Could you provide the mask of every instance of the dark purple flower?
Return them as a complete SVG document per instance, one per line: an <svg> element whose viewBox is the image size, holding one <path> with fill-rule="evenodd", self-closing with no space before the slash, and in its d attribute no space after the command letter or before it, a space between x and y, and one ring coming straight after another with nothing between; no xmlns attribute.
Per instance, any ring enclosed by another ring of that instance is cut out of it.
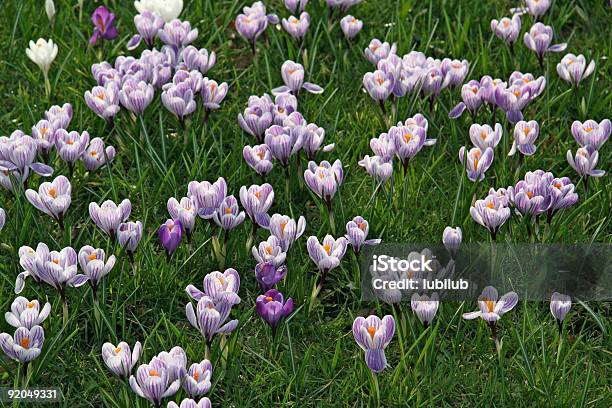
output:
<svg viewBox="0 0 612 408"><path fill-rule="evenodd" d="M286 265L282 265L278 267L272 262L261 262L256 265L255 270L255 275L258 282L262 291L267 291L271 289L280 281L285 277L287 273L287 269Z"/></svg>
<svg viewBox="0 0 612 408"><path fill-rule="evenodd" d="M285 301L282 293L274 289L271 289L263 295L258 296L256 303L256 308L257 312L264 321L266 321L274 330L281 319L289 315L293 310L293 301L290 297Z"/></svg>
<svg viewBox="0 0 612 408"><path fill-rule="evenodd" d="M90 45L95 45L100 37L107 40L112 40L118 37L118 32L115 26L115 15L108 10L105 6L98 6L91 15L91 19L94 25L94 29L93 34L89 41Z"/></svg>
<svg viewBox="0 0 612 408"><path fill-rule="evenodd" d="M170 258L179 245L182 237L182 226L180 220L175 220L169 219L161 225L158 231L158 235L160 239L162 244L166 250L169 259Z"/></svg>

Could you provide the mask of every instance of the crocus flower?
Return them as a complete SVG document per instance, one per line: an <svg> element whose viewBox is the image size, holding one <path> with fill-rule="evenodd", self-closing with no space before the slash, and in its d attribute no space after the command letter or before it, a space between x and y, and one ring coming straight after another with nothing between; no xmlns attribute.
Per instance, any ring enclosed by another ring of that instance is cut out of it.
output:
<svg viewBox="0 0 612 408"><path fill-rule="evenodd" d="M6 220L6 213L4 209L0 207L0 231L4 228Z"/></svg>
<svg viewBox="0 0 612 408"><path fill-rule="evenodd" d="M179 119L179 121L184 122L185 117L194 112L196 108L196 102L194 99L194 92L190 86L186 81L178 84L169 84L165 85L161 95L161 99L164 106Z"/></svg>
<svg viewBox="0 0 612 408"><path fill-rule="evenodd" d="M491 29L496 36L511 46L515 43L521 30L521 20L519 14L514 14L512 18L504 17L500 20L493 19L491 22Z"/></svg>
<svg viewBox="0 0 612 408"><path fill-rule="evenodd" d="M546 13L551 4L551 0L526 0L526 4L528 13L536 18L540 17Z"/></svg>
<svg viewBox="0 0 612 408"><path fill-rule="evenodd" d="M72 118L73 114L73 109L71 103L66 103L61 106L55 105L48 109L44 114L45 119L49 121L52 125L54 129L67 128Z"/></svg>
<svg viewBox="0 0 612 408"><path fill-rule="evenodd" d="M202 100L204 108L208 111L219 109L221 103L227 95L228 89L228 84L224 82L220 84L213 80L207 78L203 78L202 84L201 91Z"/></svg>
<svg viewBox="0 0 612 408"><path fill-rule="evenodd" d="M347 39L351 40L360 32L363 27L363 22L350 15L347 15L340 20L340 27Z"/></svg>
<svg viewBox="0 0 612 408"><path fill-rule="evenodd" d="M560 52L565 50L568 44L564 43L561 43L550 46L553 38L553 29L539 22L534 24L528 32L524 34L524 43L529 49L535 52L542 68L543 64L543 61L545 53L550 52Z"/></svg>
<svg viewBox="0 0 612 408"><path fill-rule="evenodd" d="M182 60L186 65L188 70L196 70L200 71L203 75L207 73L215 65L216 61L216 55L214 51L209 53L207 49L203 48L198 50L196 47L190 45L184 48L181 52L181 56Z"/></svg>
<svg viewBox="0 0 612 408"><path fill-rule="evenodd" d="M518 295L514 292L510 292L499 298L497 290L493 286L488 286L483 289L483 293L479 296L478 301L479 310L472 312L463 314L463 318L467 320L472 320L479 317L481 318L490 324L494 324L500 319L502 315L513 309L518 304Z"/></svg>
<svg viewBox="0 0 612 408"><path fill-rule="evenodd" d="M594 169L597 165L599 156L598 152L592 145L587 145L587 146L579 148L573 157L571 150L568 150L566 156L568 162L573 169L579 174L584 177L585 176L600 177L604 175L606 171Z"/></svg>
<svg viewBox="0 0 612 408"><path fill-rule="evenodd" d="M291 114L297 111L298 101L296 96L288 93L283 93L281 94L275 95L275 100L272 108L273 124L279 125L283 125L289 116Z"/></svg>
<svg viewBox="0 0 612 408"><path fill-rule="evenodd" d="M35 326L40 325L48 316L51 310L51 304L47 302L41 310L38 300L34 300L30 301L24 297L19 296L11 303L11 312L5 312L5 319L8 324L16 328L23 327L30 330Z"/></svg>
<svg viewBox="0 0 612 408"><path fill-rule="evenodd" d="M265 144L257 145L253 147L249 146L245 146L243 149L243 157L247 164L259 174L263 176L267 175L271 171L273 166L272 159L272 154L269 147Z"/></svg>
<svg viewBox="0 0 612 408"><path fill-rule="evenodd" d="M143 40L149 48L153 48L155 37L156 39L158 32L164 27L164 19L158 14L147 10L144 11L134 16L134 23L139 34L134 35L128 42L127 46L128 50L136 49Z"/></svg>
<svg viewBox="0 0 612 408"><path fill-rule="evenodd" d="M450 87L454 87L459 85L463 83L469 71L469 62L466 60L453 60L446 58L441 61L440 68L441 72L444 77L443 88Z"/></svg>
<svg viewBox="0 0 612 408"><path fill-rule="evenodd" d="M459 151L459 159L461 164L465 166L469 181L479 181L485 179L485 173L492 164L494 156L492 148L488 147L484 151L477 147L472 147L466 154L466 147L462 146Z"/></svg>
<svg viewBox="0 0 612 408"><path fill-rule="evenodd" d="M377 138L372 138L370 141L370 147L376 156L380 156L383 161L390 161L395 154L395 142L393 138L387 133L383 133Z"/></svg>
<svg viewBox="0 0 612 408"><path fill-rule="evenodd" d="M26 363L35 359L40 355L44 340L44 329L40 326L36 325L30 329L23 327L18 327L13 336L12 336L7 333L0 333L0 347L6 356L21 363Z"/></svg>
<svg viewBox="0 0 612 408"><path fill-rule="evenodd" d="M247 186L242 186L240 190L240 201L251 221L264 228L268 228L270 219L268 212L274 200L274 192L272 187L269 183L265 183L261 186L255 185L251 185L247 190Z"/></svg>
<svg viewBox="0 0 612 408"><path fill-rule="evenodd" d="M523 120L522 110L531 100L531 88L515 84L507 88L499 86L495 88L495 95L496 105L498 106L506 112L509 122L513 124Z"/></svg>
<svg viewBox="0 0 612 408"><path fill-rule="evenodd" d="M37 271L37 261L46 259L49 253L47 245L43 243L39 243L35 252L30 246L23 246L19 248L19 262L24 271L18 274L15 284L15 293L18 294L22 292L25 285L25 279L31 276L35 282L40 282L41 280Z"/></svg>
<svg viewBox="0 0 612 408"><path fill-rule="evenodd" d="M162 224L158 230L158 235L160 240L166 251L168 260L169 260L179 245L182 237L182 225L180 221L176 220L169 219L164 223Z"/></svg>
<svg viewBox="0 0 612 408"><path fill-rule="evenodd" d="M553 177L552 173L546 173L540 169L533 172L527 172L523 180L521 180L514 186L508 187L508 193L510 197L510 201L514 206L522 215L535 217L547 211L550 206L552 197L549 193L549 187Z"/></svg>
<svg viewBox="0 0 612 408"><path fill-rule="evenodd" d="M310 22L310 15L306 12L302 12L298 18L292 15L288 19L282 18L282 25L285 31L293 38L298 40L302 39L305 35L308 29Z"/></svg>
<svg viewBox="0 0 612 408"><path fill-rule="evenodd" d="M437 293L433 293L430 298L428 295L424 294L421 296L416 293L414 293L411 298L411 307L413 311L417 316L426 329L429 326L435 316L439 306L439 299Z"/></svg>
<svg viewBox="0 0 612 408"><path fill-rule="evenodd" d="M443 230L442 242L445 247L449 252L453 258L456 254L459 249L462 242L462 231L460 227L453 228L448 226Z"/></svg>
<svg viewBox="0 0 612 408"><path fill-rule="evenodd" d="M141 115L153 100L155 92L153 85L149 84L144 81L137 82L129 77L123 84L121 89L119 92L119 98L122 105L127 109L137 115Z"/></svg>
<svg viewBox="0 0 612 408"><path fill-rule="evenodd" d="M260 242L258 246L252 246L252 253L257 262L261 264L262 263L271 262L275 267L279 267L284 263L286 258L286 254L283 250L281 246L281 242L276 236L272 235L265 241Z"/></svg>
<svg viewBox="0 0 612 408"><path fill-rule="evenodd" d="M36 258L36 272L39 279L52 286L59 291L61 296L64 297L64 290L66 285L73 287L77 287L81 286L87 282L89 278L85 275L77 274L77 255L75 250L70 247L65 247L60 252L54 251L46 252L43 257Z"/></svg>
<svg viewBox="0 0 612 408"><path fill-rule="evenodd" d="M327 161L323 161L317 165L314 161L310 161L304 173L304 180L310 189L318 196L323 199L325 203L329 206L339 186L342 184L344 175L341 160L336 160L332 165Z"/></svg>
<svg viewBox="0 0 612 408"><path fill-rule="evenodd" d="M29 43L29 47L26 51L27 56L40 68L43 73L47 95L51 92L51 86L48 78L48 74L50 66L58 54L58 47L50 38L48 41L41 38L39 38L35 44L32 40Z"/></svg>
<svg viewBox="0 0 612 408"><path fill-rule="evenodd" d="M169 22L166 22L163 28L159 30L157 36L163 43L172 47L177 50L188 45L197 39L198 33L198 28L192 29L191 24L187 21L183 21L176 19Z"/></svg>
<svg viewBox="0 0 612 408"><path fill-rule="evenodd" d="M90 45L95 45L99 38L102 38L106 40L112 40L118 37L118 32L115 26L115 14L111 12L104 6L98 6L91 15L91 19L94 25L94 29L93 34L89 41Z"/></svg>
<svg viewBox="0 0 612 408"><path fill-rule="evenodd" d="M47 120L40 120L36 125L32 127L32 138L36 141L38 153L42 154L46 157L55 143L55 132L56 130L51 122Z"/></svg>
<svg viewBox="0 0 612 408"><path fill-rule="evenodd" d="M310 236L307 241L307 249L310 257L322 274L320 286L324 283L324 277L329 271L339 266L341 261L345 254L348 242L346 238L342 237L335 239L330 235L326 235L321 244L316 236Z"/></svg>
<svg viewBox="0 0 612 408"><path fill-rule="evenodd" d="M188 236L192 234L195 224L197 213L197 206L193 198L187 197L181 198L180 203L176 198L172 197L168 199L167 208L170 215L174 220L178 220Z"/></svg>
<svg viewBox="0 0 612 408"><path fill-rule="evenodd" d="M67 162L72 172L75 163L79 160L89 144L90 136L88 132L84 131L80 134L75 131L68 132L63 129L58 129L55 134L56 141L55 142L56 148L60 157Z"/></svg>
<svg viewBox="0 0 612 408"><path fill-rule="evenodd" d="M140 0L133 3L138 12L142 14L147 11L158 14L167 22L174 20L179 16L183 8L183 0Z"/></svg>
<svg viewBox="0 0 612 408"><path fill-rule="evenodd" d="M149 364L143 364L138 367L136 376L131 375L129 379L129 383L132 389L137 395L150 401L156 407L161 407L162 400L173 395L179 390L181 382L180 378L173 380L172 379L169 367L159 357L154 357Z"/></svg>
<svg viewBox="0 0 612 408"><path fill-rule="evenodd" d="M214 302L222 302L234 305L240 303L241 300L238 294L240 287L240 277L238 272L233 268L228 268L222 273L218 271L211 272L204 277L203 284L203 291L201 291L191 284L186 287L186 293L193 299L197 301L206 296L210 297Z"/></svg>
<svg viewBox="0 0 612 408"><path fill-rule="evenodd" d="M116 236L119 224L127 220L131 212L131 203L129 199L125 199L117 206L113 201L109 200L104 201L101 206L94 202L89 204L89 213L91 218L94 223L114 240Z"/></svg>
<svg viewBox="0 0 612 408"><path fill-rule="evenodd" d="M599 124L595 121L590 119L582 123L579 121L574 121L572 124L571 131L574 138L581 147L592 146L598 151L608 139L612 130L612 122L608 119L602 120Z"/></svg>
<svg viewBox="0 0 612 408"><path fill-rule="evenodd" d="M548 188L548 194L551 198L550 206L548 210L547 222L550 223L553 217L559 210L573 206L578 200L578 195L575 191L575 186L568 177L552 179Z"/></svg>
<svg viewBox="0 0 612 408"><path fill-rule="evenodd" d="M0 136L0 184L11 192L13 187L11 177L12 175L19 181L24 183L27 179L31 170L45 177L50 176L53 172L52 168L42 163L34 162L37 152L37 143L33 138L20 131L14 131L10 137Z"/></svg>
<svg viewBox="0 0 612 408"><path fill-rule="evenodd" d="M470 139L474 145L484 151L489 147L493 149L497 146L500 141L502 137L503 131L502 124L496 123L494 129L487 125L471 124L469 131Z"/></svg>
<svg viewBox="0 0 612 408"><path fill-rule="evenodd" d="M183 387L189 396L193 398L206 394L211 389L212 363L206 359L198 363L193 363L185 376ZM199 405L195 405L195 401L193 406L199 407ZM183 401L182 406L185 401Z"/></svg>
<svg viewBox="0 0 612 408"><path fill-rule="evenodd" d="M214 302L210 296L204 296L198 301L196 310L195 311L191 302L186 305L186 314L189 321L192 326L200 331L201 335L205 338L209 345L212 341L215 334L226 334L231 332L238 326L238 320L231 320L226 323L230 313L232 305L222 301Z"/></svg>
<svg viewBox="0 0 612 408"><path fill-rule="evenodd" d="M274 14L266 14L266 10L265 5L260 1L256 1L251 7L245 6L243 9L243 14L240 14L236 17L235 24L236 29L243 38L251 44L253 53L256 53L255 42L260 35L266 30L268 23L273 24L278 24L278 17Z"/></svg>
<svg viewBox="0 0 612 408"><path fill-rule="evenodd" d="M402 162L405 174L407 170L410 160L416 156L426 143L426 132L424 128L414 125L405 126L400 124L400 126L393 126L389 131L389 137L393 139L395 147L395 153Z"/></svg>
<svg viewBox="0 0 612 408"><path fill-rule="evenodd" d="M285 300L281 292L280 292L275 289L270 289L263 294L258 296L256 300L256 311L263 320L270 325L274 333L277 326L283 318L287 317L293 310L293 300L289 298Z"/></svg>
<svg viewBox="0 0 612 408"><path fill-rule="evenodd" d="M535 141L539 134L539 126L537 122L532 120L528 122L520 121L515 124L514 133L514 139L512 147L508 155L510 156L514 155L517 150L522 154L526 156L529 156L534 154L536 150Z"/></svg>
<svg viewBox="0 0 612 408"><path fill-rule="evenodd" d="M129 222L120 224L117 230L117 239L120 245L126 249L126 250L131 260L135 251L142 237L142 224L139 220L135 222Z"/></svg>
<svg viewBox="0 0 612 408"><path fill-rule="evenodd" d="M574 86L578 87L581 81L593 73L595 68L595 63L593 59L587 66L585 58L582 54L577 56L570 53L563 57L557 65L557 72L560 78Z"/></svg>
<svg viewBox="0 0 612 408"><path fill-rule="evenodd" d="M187 367L187 357L185 352L183 348L179 346L174 346L169 352L165 351L160 352L156 357L160 359L166 366L168 370L168 377L170 382L174 381L177 379L183 379L186 373Z"/></svg>
<svg viewBox="0 0 612 408"><path fill-rule="evenodd" d="M255 270L255 275L258 282L262 291L267 291L271 289L286 276L287 272L287 265L276 265L274 261L269 262L265 262L261 261L256 265ZM281 252L281 254L286 255L286 254Z"/></svg>
<svg viewBox="0 0 612 408"><path fill-rule="evenodd" d="M382 320L375 315L371 315L366 318L360 316L355 319L352 328L353 335L357 343L365 352L365 360L368 367L372 372L377 373L382 372L387 365L387 362L384 350L392 340L395 332L395 321L392 315L385 315Z"/></svg>
<svg viewBox="0 0 612 408"><path fill-rule="evenodd" d="M550 306L550 310L558 325L560 335L562 332L562 323L570 309L572 304L570 296L566 295L556 292L554 292L551 297Z"/></svg>
<svg viewBox="0 0 612 408"><path fill-rule="evenodd" d="M375 179L382 183L388 180L392 176L393 167L390 159L386 160L379 156L371 156L367 155L357 163L365 169L367 173Z"/></svg>
<svg viewBox="0 0 612 408"><path fill-rule="evenodd" d="M363 78L363 86L371 97L380 104L384 113L384 101L386 101L390 95L393 89L393 80L386 73L380 70L366 73Z"/></svg>
<svg viewBox="0 0 612 408"><path fill-rule="evenodd" d="M136 341L133 352L127 342L121 342L116 346L107 342L102 345L102 358L107 367L116 375L123 378L128 379L133 368L139 359L142 347L140 342Z"/></svg>
<svg viewBox="0 0 612 408"><path fill-rule="evenodd" d="M514 71L510 76L508 82L509 86L517 85L520 87L525 88L529 90L529 96L530 100L533 100L540 95L541 95L545 88L546 82L546 78L543 76L536 78L533 74L529 73L522 73L519 71ZM516 90L515 86L512 90Z"/></svg>
<svg viewBox="0 0 612 408"><path fill-rule="evenodd" d="M90 141L89 145L80 158L88 171L95 171L104 165L112 162L116 154L116 149L112 146L105 146L104 141L100 138L96 137Z"/></svg>
<svg viewBox="0 0 612 408"><path fill-rule="evenodd" d="M510 218L511 214L510 208L507 207L507 204L504 204L504 200L495 195L490 194L483 200L478 200L470 208L470 215L476 222L486 228L490 233L493 240L495 241L497 233L502 225Z"/></svg>
<svg viewBox="0 0 612 408"><path fill-rule="evenodd" d="M462 101L449 112L449 117L453 119L460 117L465 110L467 109L474 119L483 101L482 96L484 92L479 81L471 80L461 88Z"/></svg>
<svg viewBox="0 0 612 408"><path fill-rule="evenodd" d="M269 95L265 94L261 97L255 96L253 95L249 97L248 105L243 114L239 114L237 119L240 126L244 131L256 137L259 142L263 142L263 136L265 131L273 122L273 112L274 104Z"/></svg>
<svg viewBox="0 0 612 408"><path fill-rule="evenodd" d="M65 176L61 175L56 178L51 182L45 182L40 185L38 192L29 188L25 193L26 197L31 204L39 210L55 219L63 230L64 215L71 203L71 185L69 181Z"/></svg>
<svg viewBox="0 0 612 408"><path fill-rule="evenodd" d="M391 54L396 54L396 44L391 45L387 42L382 42L377 39L373 39L369 44L368 48L364 49L364 53L366 57L372 64L377 65L380 60L387 58Z"/></svg>
<svg viewBox="0 0 612 408"><path fill-rule="evenodd" d="M174 401L170 401L167 406L167 408L212 408L212 404L209 398L204 397L197 402L192 399L183 399L179 407Z"/></svg>
<svg viewBox="0 0 612 408"><path fill-rule="evenodd" d="M96 86L90 91L86 91L84 97L87 104L94 113L105 120L110 123L116 114L120 111L119 102L119 88L115 82L112 81L107 83L103 86Z"/></svg>
<svg viewBox="0 0 612 408"><path fill-rule="evenodd" d="M304 129L303 139L303 143L302 147L306 155L309 160L313 160L317 152L321 149L325 136L325 130L313 123L307 125ZM325 152L331 152L335 147L335 143L324 145L322 149Z"/></svg>
<svg viewBox="0 0 612 408"><path fill-rule="evenodd" d="M53 22L56 12L55 5L53 0L45 0L45 11L50 22Z"/></svg>
<svg viewBox="0 0 612 408"><path fill-rule="evenodd" d="M116 259L114 255L111 255L106 261L105 251L102 249L96 249L91 246L87 245L80 249L78 256L78 261L81 268L85 275L89 277L89 282L91 286L95 297L97 287L101 279L108 274L115 265Z"/></svg>
<svg viewBox="0 0 612 408"><path fill-rule="evenodd" d="M346 224L346 230L347 232L345 236L357 256L364 245L372 246L377 245L381 242L381 239L367 239L369 228L369 222L360 216L356 216Z"/></svg>
<svg viewBox="0 0 612 408"><path fill-rule="evenodd" d="M274 95L290 92L297 96L302 88L311 93L316 94L323 93L323 89L318 85L308 82L304 82L305 69L302 65L290 60L286 60L281 67L281 75L285 85L271 90Z"/></svg>
<svg viewBox="0 0 612 408"><path fill-rule="evenodd" d="M299 129L292 129L286 126L273 125L265 131L264 142L268 146L273 157L280 161L281 165L288 166L290 157L299 151L302 146L303 140L303 130Z"/></svg>
<svg viewBox="0 0 612 408"><path fill-rule="evenodd" d="M305 8L308 2L308 0L284 0L284 4L287 9L292 13L302 12Z"/></svg>
<svg viewBox="0 0 612 408"><path fill-rule="evenodd" d="M274 214L270 220L270 225L269 229L271 234L277 238L280 242L283 252L287 252L293 243L304 233L306 225L306 221L304 217L300 216L297 222L288 216L279 214Z"/></svg>
<svg viewBox="0 0 612 408"><path fill-rule="evenodd" d="M232 194L223 200L216 211L213 215L213 219L216 224L226 231L233 229L239 225L244 221L245 215L244 211L239 211L238 203L236 199Z"/></svg>
<svg viewBox="0 0 612 408"><path fill-rule="evenodd" d="M198 210L198 215L202 218L212 220L217 210L226 197L227 193L227 185L225 180L221 176L213 183L206 181L199 182L195 181L191 181L188 185L188 192L187 196L193 199L197 206Z"/></svg>

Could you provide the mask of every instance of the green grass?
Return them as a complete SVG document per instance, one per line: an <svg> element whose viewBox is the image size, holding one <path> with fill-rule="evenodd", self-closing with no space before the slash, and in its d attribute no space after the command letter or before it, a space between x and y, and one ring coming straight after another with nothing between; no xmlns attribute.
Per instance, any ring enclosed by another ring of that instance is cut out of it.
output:
<svg viewBox="0 0 612 408"><path fill-rule="evenodd" d="M207 76L230 84L229 96L205 126L199 109L186 129L188 144L177 121L160 104L159 93L140 124L122 110L111 133L84 103L83 93L94 86L90 65L125 53L125 43L134 32L132 1L105 1L118 16L119 40L91 48L86 44L92 29L88 17L97 4L88 2L81 22L74 1L58 0L55 27L50 27L40 2L1 0L0 40L4 46L0 64L0 134L9 134L15 129L30 130L50 105L71 102L75 108L71 129L86 130L118 148L113 166L88 175L80 164L73 178L73 195L63 235L49 217L35 210L23 196L0 192L0 206L7 210L8 222L0 237L0 311L9 311L15 277L20 271L17 248L44 242L52 249L90 244L117 253L87 216L89 202L130 197L133 205L131 220L142 220L146 231L137 253L135 271L123 255L100 288L101 320L96 322L89 288L67 290L71 322L62 330L60 298L49 287L43 292L29 281L23 295L43 300L47 294L53 305L51 317L44 323L46 338L43 353L33 364L29 386L60 386L65 396L63 407L143 407L148 406L107 370L99 356L103 342L143 341L142 362L176 345L184 347L191 362L203 360L204 341L185 319L186 284L200 285L205 274L218 268L212 249L210 226L198 220L191 252L184 244L167 264L155 230L167 218L166 199L185 195L188 181L226 178L231 195L259 180L242 160L242 146L255 143L235 122L251 94L260 95L281 84L280 65L288 58L304 63L308 80L326 87L324 95L301 95L299 109L309 121L326 128L326 142L336 142L336 150L316 159L341 159L347 176L334 201L338 235L348 219L360 214L370 221L371 235L387 242L439 242L445 225L461 226L466 243L488 242L488 233L472 221L468 211L475 187L465 176L456 156L460 146L468 143L469 114L454 122L446 114L459 100L459 91L444 92L432 111L426 102L409 96L400 100L394 123L420 111L430 119L430 136L439 138L435 147L423 149L410 167L409 185L405 187L396 161L393 195L379 194L370 202L374 185L357 163L369 151L369 140L388 129L375 104L362 89L361 77L374 68L361 54L373 37L397 43L400 56L414 49L435 57L466 58L471 62L469 80L486 74L506 79L514 69L541 75L535 55L518 40L514 65L505 46L490 33L489 20L507 15L516 2L467 0L413 1L366 1L349 12L364 21L364 29L350 46L340 33L337 13L330 19L322 1L311 0L307 8L313 20L302 48L282 32L270 27L255 59L231 26L243 3L224 0L186 0L182 17L200 30L196 46L216 50L219 62ZM296 301L296 309L275 344L271 344L269 330L253 311L258 290L253 271L255 263L244 245L251 227L248 222L230 234L227 264L242 273L241 302L232 313L240 321L239 328L227 338L227 361L223 361L218 339L213 349L213 388L209 396L216 407L284 406L305 407L377 406L370 374L349 329L356 315L395 313L399 328L387 352L390 367L378 377L381 407L425 406L612 407L610 373L612 369L610 303L575 304L566 324L567 335L561 347L548 304L522 302L499 323L504 347L498 358L485 323L463 321L461 313L473 310L473 304L443 303L432 327L424 331L406 303L394 310L383 304L361 303L359 289L349 285L355 273L349 257L333 271L317 305L309 312L308 296L316 278L314 265L307 256L304 236L288 254L289 274L279 288ZM526 159L522 170L543 169L579 181L565 159L565 151L578 148L569 131L572 120L609 118L612 106L609 22L612 10L601 1L556 1L543 20L555 28L555 42L568 42L568 51L596 60L596 72L575 91L557 77L556 64L563 55L553 54L547 58L547 89L524 113L541 123L537 154ZM583 183L578 184L579 204L557 217L550 234L540 234L539 242L610 242L611 184L608 175L591 183L586 197ZM322 204L299 183L297 165L292 167L290 198L284 192L284 172L277 165L268 179L277 191L272 212L307 217L307 235L325 236L330 230ZM50 71L53 94L46 100L41 72L24 54L29 39L53 38L60 52ZM481 197L489 187L505 187L518 181L514 161L501 153L511 146L506 134L485 180L477 188ZM13 384L17 366L5 360L0 362L0 385ZM599 168L609 170L610 145L601 148ZM525 226L513 225L512 239L527 242ZM266 2L269 10L288 17L280 0ZM53 163L57 174L67 174L67 166L58 159ZM523 17L523 33L531 24L529 17ZM32 176L30 186L36 186L42 179ZM0 331L11 331L3 320ZM259 230L258 241L267 237Z"/></svg>

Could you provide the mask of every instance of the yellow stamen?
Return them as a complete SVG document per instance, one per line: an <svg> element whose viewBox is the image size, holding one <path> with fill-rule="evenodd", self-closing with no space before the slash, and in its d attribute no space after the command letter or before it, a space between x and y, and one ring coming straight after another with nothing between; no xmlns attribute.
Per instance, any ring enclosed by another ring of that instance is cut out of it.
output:
<svg viewBox="0 0 612 408"><path fill-rule="evenodd" d="M20 341L20 346L23 348L28 349L30 346L30 339L26 338L22 338Z"/></svg>
<svg viewBox="0 0 612 408"><path fill-rule="evenodd" d="M331 246L329 244L325 244L323 247L327 254L330 255L331 253Z"/></svg>
<svg viewBox="0 0 612 408"><path fill-rule="evenodd" d="M376 328L372 326L369 326L367 330L371 338L373 339L376 333Z"/></svg>
<svg viewBox="0 0 612 408"><path fill-rule="evenodd" d="M152 376L160 377L160 375L158 371L154 369L153 369L149 371L149 375Z"/></svg>
<svg viewBox="0 0 612 408"><path fill-rule="evenodd" d="M54 199L57 198L57 190L55 188L51 188L50 190L49 188L48 195Z"/></svg>
<svg viewBox="0 0 612 408"><path fill-rule="evenodd" d="M88 258L91 261L97 259L97 257L95 253L93 253L89 255Z"/></svg>
<svg viewBox="0 0 612 408"><path fill-rule="evenodd" d="M123 350L119 347L118 347L116 348L115 349L115 353L118 354Z"/></svg>
<svg viewBox="0 0 612 408"><path fill-rule="evenodd" d="M273 298L269 296L264 299L268 302L269 302L273 300Z"/></svg>

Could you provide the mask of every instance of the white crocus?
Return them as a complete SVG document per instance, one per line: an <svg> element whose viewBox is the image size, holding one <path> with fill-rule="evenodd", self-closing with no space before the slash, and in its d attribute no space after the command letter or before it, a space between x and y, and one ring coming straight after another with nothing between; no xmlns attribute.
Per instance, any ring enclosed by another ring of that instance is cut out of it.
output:
<svg viewBox="0 0 612 408"><path fill-rule="evenodd" d="M148 11L159 14L163 18L165 22L169 22L177 18L183 9L183 0L141 0L133 2L135 7L139 13L143 13L144 11Z"/></svg>
<svg viewBox="0 0 612 408"><path fill-rule="evenodd" d="M41 38L39 38L35 44L33 40L29 42L29 47L26 51L27 56L36 64L37 64L43 73L45 82L45 88L48 96L51 90L51 86L48 77L48 73L50 66L58 54L58 47L50 38L48 41Z"/></svg>
<svg viewBox="0 0 612 408"><path fill-rule="evenodd" d="M47 15L50 22L52 24L56 13L55 5L53 0L45 0L45 10Z"/></svg>

